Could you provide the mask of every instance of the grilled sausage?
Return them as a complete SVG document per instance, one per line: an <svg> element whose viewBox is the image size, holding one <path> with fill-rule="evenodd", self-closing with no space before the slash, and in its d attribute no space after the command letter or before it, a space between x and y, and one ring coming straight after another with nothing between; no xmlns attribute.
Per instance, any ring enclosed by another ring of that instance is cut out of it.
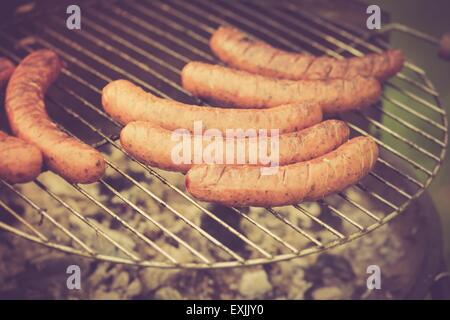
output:
<svg viewBox="0 0 450 320"><path fill-rule="evenodd" d="M20 139L12 137L1 131L0 132L0 179L4 179L11 183L25 183L33 180L40 174L42 165L42 155L38 148L32 145L27 143Z"/></svg>
<svg viewBox="0 0 450 320"><path fill-rule="evenodd" d="M8 59L1 57L0 58L0 89L6 86L7 82L12 74L15 68L15 65Z"/></svg>
<svg viewBox="0 0 450 320"><path fill-rule="evenodd" d="M198 165L189 170L186 176L186 188L196 198L203 201L214 202L229 206L256 206L260 207L279 206L294 204L304 201L317 200L325 196L342 190L355 183L371 171L375 164L378 154L378 148L375 142L370 137L359 137L352 139L335 150L312 160L279 167L277 174L267 175L261 175L260 168L255 166Z"/></svg>
<svg viewBox="0 0 450 320"><path fill-rule="evenodd" d="M370 105L377 101L381 93L381 86L375 78L367 78L359 76L349 79L311 80L304 80L296 81L280 79L276 79L215 65L198 62L190 62L182 69L182 84L185 89L198 96L229 104L236 107L249 108L268 108L288 103L303 102L308 102L321 105L325 114L334 114L353 110Z"/></svg>
<svg viewBox="0 0 450 320"><path fill-rule="evenodd" d="M172 140L172 131L160 128L148 122L139 121L130 123L121 131L120 140L122 145L126 151L140 161L148 165L171 171L187 172L191 168L195 158L196 147L194 143L194 135L189 135L189 148L181 151L189 154L188 161L174 161L174 152L179 153L182 139ZM284 165L309 160L315 158L333 150L347 140L349 135L349 129L345 122L337 120L327 120L304 130L280 135L278 148L274 149L278 152L277 160L280 165ZM232 155L234 164L238 164L238 157L241 156L247 163L250 158L250 140L247 136L241 141L245 147L244 152L238 156L237 139L223 136L222 141L222 164L227 157L226 148L226 141L231 142L234 147ZM272 158L271 137L267 136L267 148L261 144L252 144L254 155L259 155L260 148L265 148L263 152L268 158ZM205 157L214 139L205 135L201 135L202 143L199 149ZM253 164L268 165L268 160L266 163L258 162ZM204 157L200 157L200 161L204 161ZM262 159L254 159L257 161Z"/></svg>
<svg viewBox="0 0 450 320"><path fill-rule="evenodd" d="M385 80L393 76L402 69L405 60L403 52L399 50L390 50L380 53L369 54L361 57L354 57L340 60L325 56L318 57L309 55L284 51L273 47L264 42L249 38L246 34L235 28L227 26L221 26L214 32L210 40L210 47L219 59L237 69L272 77L294 80L322 80L338 78L351 79L358 75L366 77L374 77L381 81Z"/></svg>
<svg viewBox="0 0 450 320"><path fill-rule="evenodd" d="M33 180L38 176L41 171L42 163L42 153L34 146L25 142L20 139L10 136L0 130L0 179L3 179L11 183L25 183ZM0 89L6 85L15 67L11 61L5 58L0 58Z"/></svg>
<svg viewBox="0 0 450 320"><path fill-rule="evenodd" d="M46 165L53 171L60 175L70 182L79 183L91 183L97 181L103 174L105 170L105 161L98 151L63 132L51 120L45 110L44 94L49 86L57 77L63 64L55 52L48 50L39 50L28 55L19 65L14 72L7 87L6 98L6 109L12 131L17 136L39 148L43 154Z"/></svg>
<svg viewBox="0 0 450 320"><path fill-rule="evenodd" d="M313 125L321 121L322 115L320 106L308 103L299 103L266 110L241 110L189 105L157 97L145 91L126 80L118 80L110 83L103 89L102 103L107 113L123 124L139 120L148 121L165 129L172 130L183 128L193 131L194 121L202 121L203 129L217 129L223 132L228 128L253 129L279 129L280 133L293 132Z"/></svg>

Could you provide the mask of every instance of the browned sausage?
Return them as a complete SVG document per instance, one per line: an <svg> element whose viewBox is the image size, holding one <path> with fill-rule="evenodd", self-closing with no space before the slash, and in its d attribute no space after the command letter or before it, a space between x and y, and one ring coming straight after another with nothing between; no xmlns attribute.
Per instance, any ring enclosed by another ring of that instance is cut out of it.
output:
<svg viewBox="0 0 450 320"><path fill-rule="evenodd" d="M271 78L225 67L198 62L190 62L182 69L182 84L185 89L198 96L229 104L236 107L247 108L268 108L288 103L303 102L308 102L321 105L325 113L333 114L358 109L372 104L378 100L381 93L381 86L375 78L367 78L359 76L349 79L309 80L302 80L296 81Z"/></svg>
<svg viewBox="0 0 450 320"><path fill-rule="evenodd" d="M194 122L201 121L204 129L217 129L224 132L228 129L279 129L280 133L293 132L313 125L321 121L322 117L321 107L316 104L300 103L287 105L265 110L242 110L189 105L157 97L145 91L126 80L119 80L109 83L103 90L102 103L107 113L123 124L138 120L147 121L168 130L183 128L193 131Z"/></svg>
<svg viewBox="0 0 450 320"><path fill-rule="evenodd" d="M14 72L8 84L6 95L6 110L13 133L24 140L38 147L44 155L44 160L49 168L69 181L77 183L91 183L98 180L103 174L105 170L105 161L98 151L61 131L51 120L46 112L44 98L45 93L50 84L56 79L62 67L62 63L55 52L48 50L39 50L28 55L19 65Z"/></svg>
<svg viewBox="0 0 450 320"><path fill-rule="evenodd" d="M183 139L172 139L172 131L160 128L148 122L139 121L130 123L121 131L120 140L125 150L140 161L148 165L171 171L187 172L192 166L195 160L195 152L194 135L188 135L190 143L187 150L181 149ZM278 157L272 154L270 133L267 139L267 148L261 144L255 143L254 154L258 155L262 147L268 158L273 158L281 165L310 160L331 151L346 141L349 135L349 129L345 122L337 120L327 120L311 127L297 132L283 134L278 137L279 145L273 150L278 153ZM238 164L237 139L232 137L227 139L226 136L222 136L222 152L221 163L226 163L226 141L232 141L233 149L233 163ZM202 152L200 155L205 155L211 147L213 139L204 135L200 135L202 142L200 148ZM240 155L248 164L250 157L250 139L246 137L241 141L245 149ZM173 158L184 152L189 153L188 161L180 161ZM270 165L269 161L263 163L256 157L254 164L265 165ZM206 159L200 156L200 164Z"/></svg>
<svg viewBox="0 0 450 320"><path fill-rule="evenodd" d="M14 137L12 137L0 130L0 179L3 179L11 183L25 183L33 180L38 176L41 171L42 163L42 153L34 146ZM0 89L2 89L7 83L15 67L11 61L5 58L0 58Z"/></svg>
<svg viewBox="0 0 450 320"><path fill-rule="evenodd" d="M8 59L1 57L0 58L0 89L6 86L7 82L12 74L15 68L15 65Z"/></svg>
<svg viewBox="0 0 450 320"><path fill-rule="evenodd" d="M1 131L0 132L0 179L4 179L11 183L25 183L33 180L40 174L42 165L42 155L38 148L32 145L27 143L20 139L12 137Z"/></svg>
<svg viewBox="0 0 450 320"><path fill-rule="evenodd" d="M370 137L357 137L342 145L334 151L312 160L279 167L275 175L261 175L260 167L254 166L200 165L193 166L186 175L186 188L196 198L203 201L214 202L229 206L256 206L260 207L279 206L294 204L304 201L310 201L319 199L325 196L342 190L358 181L370 172L374 166L378 155L378 148L375 142Z"/></svg>
<svg viewBox="0 0 450 320"><path fill-rule="evenodd" d="M227 26L221 26L214 32L210 40L210 47L220 60L237 69L272 77L294 80L321 80L337 78L353 79L355 76L374 77L381 81L385 80L393 76L402 69L405 59L402 50L390 50L379 53L370 54L360 57L354 57L340 60L325 56L315 56L284 51L273 47L264 42L253 39L238 29Z"/></svg>

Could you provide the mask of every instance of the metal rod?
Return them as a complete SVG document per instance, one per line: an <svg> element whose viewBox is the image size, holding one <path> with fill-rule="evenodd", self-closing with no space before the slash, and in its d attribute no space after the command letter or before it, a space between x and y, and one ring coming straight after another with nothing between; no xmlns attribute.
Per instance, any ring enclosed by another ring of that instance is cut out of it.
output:
<svg viewBox="0 0 450 320"><path fill-rule="evenodd" d="M323 246L322 242L312 236L301 228L295 225L290 221L288 220L278 212L271 208L265 208L278 219L283 222L297 232L302 235L307 239L314 243L315 245L320 247Z"/></svg>
<svg viewBox="0 0 450 320"><path fill-rule="evenodd" d="M318 202L330 209L333 212L344 220L348 222L355 227L360 230L364 230L364 227L362 226L357 222L350 218L344 214L338 209L332 205L327 203L323 200L319 200Z"/></svg>
<svg viewBox="0 0 450 320"><path fill-rule="evenodd" d="M423 148L417 144L409 140L396 132L385 125L376 120L370 116L358 110L356 113L376 127L386 132L398 140L406 144L419 152L424 155L438 162L440 161L440 158L429 151Z"/></svg>
<svg viewBox="0 0 450 320"><path fill-rule="evenodd" d="M95 255L94 251L69 230L58 222L51 216L47 212L46 210L41 208L34 202L28 197L22 193L18 191L10 184L4 181L1 182L10 190L31 206L34 209L43 217L49 221L53 225L62 232L79 245L88 253L91 255Z"/></svg>
<svg viewBox="0 0 450 320"><path fill-rule="evenodd" d="M149 10L147 6L143 6L135 1L130 1L127 5L131 7L151 18L151 20L158 21L177 31L189 34L193 39L205 45L209 45L209 41L203 37L200 36L195 32L171 19L166 19L163 14L157 14L154 10ZM152 5L153 2L148 2L148 5Z"/></svg>
<svg viewBox="0 0 450 320"><path fill-rule="evenodd" d="M117 6L106 6L105 9L106 11L110 11L119 16L123 17L127 21L137 25L145 29L151 33L153 33L163 37L184 48L187 49L197 56L211 61L211 59L209 55L183 40L179 38L172 35L172 34L152 25L146 21L126 11L121 9Z"/></svg>
<svg viewBox="0 0 450 320"><path fill-rule="evenodd" d="M35 180L36 185L60 204L68 210L87 225L94 230L97 235L100 235L118 249L123 253L130 258L134 260L139 260L139 258L135 255L129 251L112 238L106 233L86 218L78 211L68 204L46 186L41 182L39 180Z"/></svg>
<svg viewBox="0 0 450 320"><path fill-rule="evenodd" d="M318 224L332 233L341 239L344 239L345 237L344 235L331 226L321 220L310 213L299 205L293 205L294 208L301 212L314 221Z"/></svg>
<svg viewBox="0 0 450 320"><path fill-rule="evenodd" d="M106 15L98 11L97 11L94 17L103 23L111 25L118 29L139 40L157 49L162 51L171 56L185 63L189 62L191 60L168 47L149 37L149 35L138 32L135 29L131 28L124 24L112 19Z"/></svg>
<svg viewBox="0 0 450 320"><path fill-rule="evenodd" d="M71 47L75 50L103 65L126 77L127 78L131 79L142 86L146 88L155 94L162 97L169 98L169 96L160 90L151 85L139 78L131 74L122 68L112 64L103 58L91 51L73 41L68 40L67 38L50 28L43 26L42 28L45 33L51 36L61 42Z"/></svg>
<svg viewBox="0 0 450 320"><path fill-rule="evenodd" d="M14 211L13 209L0 199L0 206L10 214L16 219L23 224L31 231L42 240L42 241L47 242L49 241L47 237L43 234L40 232L26 220ZM1 179L0 181L3 182Z"/></svg>
<svg viewBox="0 0 450 320"><path fill-rule="evenodd" d="M101 178L100 183L102 184L109 190L117 197L119 198L130 207L137 212L142 216L148 221L155 225L167 235L173 239L178 243L179 243L194 255L209 265L211 262L205 256L198 252L198 251L188 244L182 239L165 227L160 223L154 219L148 214L141 209L136 205L125 197L119 192L109 184L102 179Z"/></svg>

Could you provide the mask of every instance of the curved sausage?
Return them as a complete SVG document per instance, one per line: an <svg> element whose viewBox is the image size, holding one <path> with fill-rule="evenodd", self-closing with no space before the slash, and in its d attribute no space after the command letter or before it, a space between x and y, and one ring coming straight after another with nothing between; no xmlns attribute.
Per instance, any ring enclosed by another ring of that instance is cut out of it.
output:
<svg viewBox="0 0 450 320"><path fill-rule="evenodd" d="M126 80L119 80L109 83L103 90L102 103L107 113L123 124L138 120L147 121L168 130L174 130L182 128L192 131L195 121L201 121L204 129L217 129L223 132L230 128L251 129L279 129L280 133L293 132L313 125L321 121L322 117L321 107L316 104L300 103L287 105L265 110L247 110L194 106L160 98L148 93Z"/></svg>
<svg viewBox="0 0 450 320"><path fill-rule="evenodd" d="M42 159L42 155L38 148L19 139L8 135L0 130L0 179L4 179L11 183L23 183L32 181L40 174L43 160Z"/></svg>
<svg viewBox="0 0 450 320"><path fill-rule="evenodd" d="M374 140L368 137L357 137L344 144L335 150L318 158L308 161L279 167L277 173L270 175L261 175L260 167L250 166L203 165L194 166L186 175L186 188L196 198L203 201L214 202L229 206L256 206L260 207L281 206L320 199L327 195L340 191L357 182L371 171L375 164L378 156L378 148Z"/></svg>
<svg viewBox="0 0 450 320"><path fill-rule="evenodd" d="M8 59L1 57L0 58L0 89L4 87L7 83L15 68L15 65Z"/></svg>
<svg viewBox="0 0 450 320"><path fill-rule="evenodd" d="M6 99L6 110L13 133L22 139L38 147L43 154L45 162L49 169L60 175L70 182L79 183L91 183L97 181L103 174L105 170L105 161L98 151L63 132L53 123L46 112L44 98L45 93L50 84L56 79L62 67L62 63L55 52L48 50L39 50L28 55L19 65L14 72L7 86Z"/></svg>
<svg viewBox="0 0 450 320"><path fill-rule="evenodd" d="M393 76L402 69L405 58L402 50L388 50L381 53L368 54L361 57L355 57L339 60L331 57L323 56L318 57L305 54L284 51L273 47L263 42L251 38L243 32L235 28L227 26L221 26L214 32L210 40L210 46L212 50L220 60L237 69L272 77L294 80L321 80L339 78L351 79L358 75L366 77L374 77L381 81L385 80Z"/></svg>
<svg viewBox="0 0 450 320"><path fill-rule="evenodd" d="M199 97L211 99L237 107L246 108L268 108L289 103L301 103L308 102L321 105L324 113L333 114L354 110L370 105L377 101L381 93L380 83L374 78L367 78L359 76L349 79L309 80L296 81L271 78L225 67L198 62L190 62L182 69L182 83L184 88Z"/></svg>
<svg viewBox="0 0 450 320"><path fill-rule="evenodd" d="M33 180L40 174L42 166L42 153L34 146L25 142L20 139L10 136L0 130L0 179L3 179L11 183L25 183ZM0 58L0 89L7 84L8 81L16 66L9 60L5 58Z"/></svg>
<svg viewBox="0 0 450 320"><path fill-rule="evenodd" d="M160 128L148 122L139 121L130 123L121 131L120 140L125 150L140 161L148 165L171 171L187 172L193 165L197 148L194 143L194 135L188 135L189 149L182 149L182 138L172 140L172 131ZM278 135L279 147L273 150L278 151L277 161L280 165L284 165L309 160L315 158L333 150L347 140L349 135L349 129L345 122L337 120L328 120L301 131ZM226 156L226 140L231 141L234 146L232 164L238 164L237 138L222 138L222 163L225 163ZM201 150L200 160L202 164L211 147L214 139L205 135L200 135L202 142L198 150ZM240 156L248 163L250 156L250 139L246 137L241 141L245 149ZM271 158L271 139L269 134L266 141L268 146L264 149L264 154ZM251 144L256 147L252 150L255 155L259 155L259 144ZM184 156L183 151L189 154L187 161L176 160ZM253 164L266 165L270 164L258 162Z"/></svg>

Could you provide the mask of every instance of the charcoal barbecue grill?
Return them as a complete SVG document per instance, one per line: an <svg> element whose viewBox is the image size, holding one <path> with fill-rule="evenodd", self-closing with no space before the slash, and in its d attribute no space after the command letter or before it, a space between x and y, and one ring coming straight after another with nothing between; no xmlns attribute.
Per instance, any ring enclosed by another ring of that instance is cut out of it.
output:
<svg viewBox="0 0 450 320"><path fill-rule="evenodd" d="M180 86L180 69L189 61L196 60L219 63L207 47L210 35L220 24L232 24L254 36L283 49L320 55L325 54L339 59L384 50L390 47L385 35L395 31L405 32L418 39L434 41L431 37L401 25L392 24L375 33L338 22L315 12L305 10L293 1L280 1L275 4L256 1L193 1L172 0L163 2L151 1L90 1L82 2L82 30L67 30L65 10L58 7L49 12L29 16L3 26L0 30L0 53L18 63L27 53L40 48L49 48L57 52L67 64L61 75L49 91L47 98L48 111L62 129L104 152L108 167L106 175L96 185L109 195L106 200L87 186L72 184L55 177L79 199L90 202L101 214L114 220L126 238L154 252L149 258L125 246L65 197L61 196L57 188L41 177L32 183L35 193L31 194L0 179L0 210L13 218L0 220L0 228L18 236L64 252L104 261L149 267L172 268L222 268L264 264L296 258L345 244L374 230L398 216L426 190L441 166L447 147L447 118L438 93L422 68L408 59L402 72L385 84L381 102L371 108L344 116L354 135L370 135L375 139L382 152L374 171L355 186L317 202L319 207L333 217L334 223L311 211L309 203L294 205L290 210L315 225L317 229L329 233L329 237L320 237L300 225L281 208L266 208L264 214L289 227L302 241L294 242L262 222L252 213L256 208L225 208L195 201L183 188L171 182L173 175L141 164L123 150L117 140L121 126L103 111L100 100L101 90L109 81L120 78L128 79L155 95L188 103L207 104L192 96ZM115 249L114 254L103 251L87 242L65 222L54 218L51 211L34 199L36 193L49 198L57 205L64 209L68 219L76 219ZM132 210L138 218L160 230L167 241L185 248L191 255L182 262L136 227L134 219L122 216L120 207ZM189 237L154 218L152 209L121 192L121 184L132 186L156 204L163 213L183 222L192 233ZM233 223L236 219L245 220L275 245L266 248L254 242L248 234ZM191 217L208 217L220 230L210 230ZM16 203L33 211L38 222L23 216ZM145 173L139 175L123 167L124 160L133 163ZM234 250L229 239L238 240L246 250ZM207 243L207 248L191 241L193 235ZM346 233L335 228L336 223L349 225ZM110 157L110 149L121 155L119 159ZM340 207L342 203L352 210L351 215ZM51 226L50 231L41 227L43 221ZM171 198L181 199L174 205ZM111 207L111 198L116 205Z"/></svg>

